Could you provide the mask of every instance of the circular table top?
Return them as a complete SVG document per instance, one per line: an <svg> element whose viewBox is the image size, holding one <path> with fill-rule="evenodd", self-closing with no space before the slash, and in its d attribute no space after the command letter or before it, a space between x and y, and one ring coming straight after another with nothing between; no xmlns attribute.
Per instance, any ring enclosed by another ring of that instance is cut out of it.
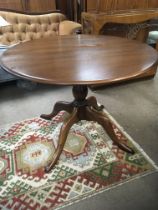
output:
<svg viewBox="0 0 158 210"><path fill-rule="evenodd" d="M102 84L112 80L117 81L138 76L144 72L149 70L152 66L156 65L158 60L157 51L145 44L140 43L136 41L124 39L122 38L109 36L81 35L72 35L70 36L54 36L46 38L34 40L22 43L10 48L6 51L4 53L1 58L1 64L3 68L9 72L26 79L38 82L50 84L61 84L65 85L86 84Z"/></svg>

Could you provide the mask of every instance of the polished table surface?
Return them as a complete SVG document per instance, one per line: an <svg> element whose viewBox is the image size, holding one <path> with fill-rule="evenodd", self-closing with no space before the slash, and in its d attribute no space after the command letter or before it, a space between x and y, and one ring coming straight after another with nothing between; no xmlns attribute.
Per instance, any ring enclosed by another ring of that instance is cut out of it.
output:
<svg viewBox="0 0 158 210"><path fill-rule="evenodd" d="M79 36L54 36L47 38L29 41L15 46L6 51L2 57L1 64L5 70L18 76L42 83L71 85L80 84L103 84L110 80L117 81L137 76L149 70L157 63L157 52L149 46L145 44L121 38L108 36L78 35Z"/></svg>
<svg viewBox="0 0 158 210"><path fill-rule="evenodd" d="M64 147L71 126L81 120L95 121L102 125L115 144L121 149L131 154L135 152L132 148L119 140L114 130L110 119L103 111L103 105L99 106L95 97L91 96L87 98L88 90L87 86L90 84L102 84L107 81L112 79L117 81L127 78L138 76L141 72L146 72L157 65L158 56L156 51L147 45L125 39L113 37L103 36L82 35L76 36L59 36L36 40L31 41L20 44L9 49L4 53L1 59L2 68L18 76L34 81L51 84L73 85L72 93L73 91L74 100L70 102L59 101L55 103L53 110L50 114L44 114L40 116L46 120L50 120L62 110L68 111L69 115L66 121L63 122L59 136L59 141L51 162L46 163L45 171L48 172L54 167L57 162Z"/></svg>

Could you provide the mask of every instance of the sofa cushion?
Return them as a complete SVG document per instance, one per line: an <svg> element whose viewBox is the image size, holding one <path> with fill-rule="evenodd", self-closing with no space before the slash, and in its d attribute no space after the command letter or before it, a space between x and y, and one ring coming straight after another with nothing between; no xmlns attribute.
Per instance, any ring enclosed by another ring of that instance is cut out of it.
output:
<svg viewBox="0 0 158 210"><path fill-rule="evenodd" d="M7 21L11 24L11 25L3 27L0 28L0 43L8 45L17 43L17 42L40 38L45 37L52 35L59 35L59 24L66 19L65 15L64 15L60 13L54 13L39 15L32 15L16 13L12 12L0 11L0 15Z"/></svg>

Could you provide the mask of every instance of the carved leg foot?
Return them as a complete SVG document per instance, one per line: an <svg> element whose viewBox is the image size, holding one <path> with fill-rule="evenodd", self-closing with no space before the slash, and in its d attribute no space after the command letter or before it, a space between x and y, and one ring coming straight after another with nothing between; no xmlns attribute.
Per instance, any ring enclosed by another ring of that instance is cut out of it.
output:
<svg viewBox="0 0 158 210"><path fill-rule="evenodd" d="M111 138L116 145L121 149L129 153L133 154L135 153L133 149L124 144L119 141L113 129L112 124L110 120L104 116L103 112L100 112L92 109L88 107L85 109L87 110L86 115L87 120L90 120L98 122L101 126L102 125L105 130Z"/></svg>
<svg viewBox="0 0 158 210"><path fill-rule="evenodd" d="M59 142L56 150L54 154L52 162L47 166L45 168L45 172L49 172L54 166L58 160L60 156L64 146L70 129L73 124L78 122L77 112L77 108L74 108L71 115L69 117L66 122L63 122L63 124L61 128L59 138Z"/></svg>
<svg viewBox="0 0 158 210"><path fill-rule="evenodd" d="M58 101L60 102L56 102L56 104L54 106L53 111L49 114L42 114L40 117L47 120L50 120L55 116L61 111L63 110L69 112L67 113L72 113L73 109L72 103L65 102L63 101Z"/></svg>
<svg viewBox="0 0 158 210"><path fill-rule="evenodd" d="M87 105L90 107L92 107L98 111L102 111L104 107L105 106L101 105L99 106L95 97L93 96L89 97L87 99Z"/></svg>

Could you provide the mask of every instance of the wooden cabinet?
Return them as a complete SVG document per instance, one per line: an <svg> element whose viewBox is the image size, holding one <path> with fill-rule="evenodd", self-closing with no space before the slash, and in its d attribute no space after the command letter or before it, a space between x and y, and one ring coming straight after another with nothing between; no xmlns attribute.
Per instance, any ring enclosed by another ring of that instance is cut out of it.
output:
<svg viewBox="0 0 158 210"><path fill-rule="evenodd" d="M103 12L115 10L123 10L140 9L145 9L158 8L158 0L87 0L87 11L96 10L98 9L99 11Z"/></svg>
<svg viewBox="0 0 158 210"><path fill-rule="evenodd" d="M87 0L87 11L90 11L98 9L97 8L97 0Z"/></svg>
<svg viewBox="0 0 158 210"><path fill-rule="evenodd" d="M0 8L10 9L15 10L26 12L45 12L49 11L56 10L55 1L56 0L0 0Z"/></svg>
<svg viewBox="0 0 158 210"><path fill-rule="evenodd" d="M55 2L55 0L22 0L22 3L25 11L30 12L42 12L51 11L56 9Z"/></svg>
<svg viewBox="0 0 158 210"><path fill-rule="evenodd" d="M23 11L23 5L21 0L0 0L0 8L10 9L15 10Z"/></svg>

